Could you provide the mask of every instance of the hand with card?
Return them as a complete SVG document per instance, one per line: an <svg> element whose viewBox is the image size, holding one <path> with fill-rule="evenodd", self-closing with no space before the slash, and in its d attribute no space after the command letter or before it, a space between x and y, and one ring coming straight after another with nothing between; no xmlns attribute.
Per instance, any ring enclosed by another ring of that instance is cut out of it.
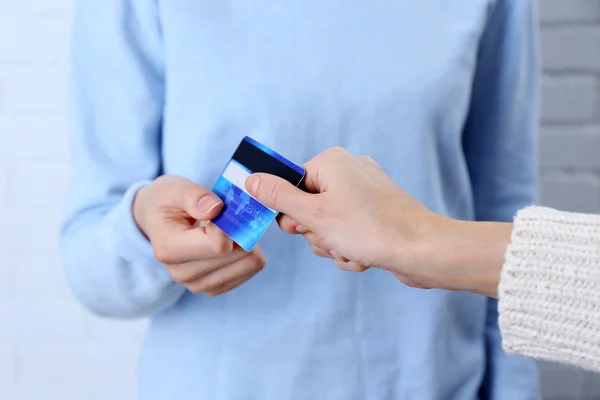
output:
<svg viewBox="0 0 600 400"><path fill-rule="evenodd" d="M403 241L410 242L420 234L417 230L407 229L401 233L393 220L392 209L402 212L403 207L416 217L420 213L424 219L434 215L422 205L407 194L368 156L355 157L342 148L332 148L318 155L305 165L306 173L304 184L308 193L299 190L271 174L254 174L246 182L249 192L260 202L283 213L279 220L280 227L288 233L301 234L309 241L311 248L316 255L333 259L340 269L356 272L364 271L370 266L388 269L399 259L397 253L408 247L395 241L399 235Z"/></svg>
<svg viewBox="0 0 600 400"><path fill-rule="evenodd" d="M283 213L279 220L280 227L288 233L301 234L308 240L314 253L320 257L333 258L338 267L346 271L363 272L369 266L389 270L401 281L409 286L421 288L441 288L451 290L465 290L496 297L499 273L511 230L511 224L491 223L471 223L454 220L433 213L394 182L369 156L355 156L342 148L332 148L320 154L304 165L306 171L305 186L309 193L300 190L279 177L269 174L254 174L246 180L247 190L264 205Z"/></svg>
<svg viewBox="0 0 600 400"><path fill-rule="evenodd" d="M236 244L217 227L208 221L220 214L224 203L207 188L176 176L162 176L149 186L143 188L138 192L133 205L134 218L139 228L151 242L157 260L164 264L175 282L183 284L192 292L198 293L203 292L211 297L234 289L262 270L265 265L265 259L259 246L248 253Z"/></svg>

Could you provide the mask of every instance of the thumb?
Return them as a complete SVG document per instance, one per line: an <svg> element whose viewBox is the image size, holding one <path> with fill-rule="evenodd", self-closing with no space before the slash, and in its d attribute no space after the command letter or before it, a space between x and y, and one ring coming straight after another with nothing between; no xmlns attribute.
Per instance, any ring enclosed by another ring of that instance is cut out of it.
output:
<svg viewBox="0 0 600 400"><path fill-rule="evenodd" d="M274 209L290 216L308 228L314 223L315 216L317 211L320 207L320 200L318 195L304 192L285 180L276 176L268 174L256 173L247 178L246 183L246 188L250 194L267 207Z"/></svg>
<svg viewBox="0 0 600 400"><path fill-rule="evenodd" d="M184 211L193 218L200 221L208 221L218 216L223 207L223 201L214 193L205 187L186 180L180 180L174 184L169 191L172 198L172 203Z"/></svg>

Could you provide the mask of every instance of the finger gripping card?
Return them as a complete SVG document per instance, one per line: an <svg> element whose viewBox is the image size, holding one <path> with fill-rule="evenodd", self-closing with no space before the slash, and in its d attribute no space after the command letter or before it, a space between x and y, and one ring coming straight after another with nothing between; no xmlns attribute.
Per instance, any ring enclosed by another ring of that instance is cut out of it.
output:
<svg viewBox="0 0 600 400"><path fill-rule="evenodd" d="M254 248L276 218L278 212L263 205L248 193L245 186L246 179L253 173L266 173L278 176L297 186L301 183L304 177L304 169L258 142L246 136L241 142L215 184L212 191L224 201L224 207L222 213L211 221L243 249L248 252Z"/></svg>

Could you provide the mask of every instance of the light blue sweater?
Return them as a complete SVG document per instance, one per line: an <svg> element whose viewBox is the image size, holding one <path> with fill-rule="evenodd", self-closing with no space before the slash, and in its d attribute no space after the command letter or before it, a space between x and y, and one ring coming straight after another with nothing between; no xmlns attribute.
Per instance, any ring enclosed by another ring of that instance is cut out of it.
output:
<svg viewBox="0 0 600 400"><path fill-rule="evenodd" d="M407 289L384 270L371 270L362 274L345 273L312 255L302 238L289 236L273 227L260 243L268 260L267 269L238 289L216 298L192 294L173 282L132 220L132 199L138 188L162 174L178 174L211 188L242 136L249 135L300 164L328 147L339 146L374 157L395 180L433 210L461 219L510 220L516 210L535 201L538 100L537 20L532 0L79 0L75 16L72 70L72 146L74 166L67 213L61 235L66 274L75 294L93 313L116 318L152 317L152 322L142 349L139 367L140 399L275 400L406 400L537 399L537 372L534 362L504 354L497 324L497 302L472 294Z"/></svg>

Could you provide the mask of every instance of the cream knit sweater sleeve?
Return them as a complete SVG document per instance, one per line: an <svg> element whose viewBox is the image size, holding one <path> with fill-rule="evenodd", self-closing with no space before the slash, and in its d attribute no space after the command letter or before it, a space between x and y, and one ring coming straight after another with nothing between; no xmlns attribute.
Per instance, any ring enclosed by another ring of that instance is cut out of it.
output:
<svg viewBox="0 0 600 400"><path fill-rule="evenodd" d="M499 313L504 348L508 353L529 356L545 360L566 363L593 370L600 370L600 216L562 212L542 207L530 207L519 212L516 217L511 242L507 250L499 288Z"/></svg>

